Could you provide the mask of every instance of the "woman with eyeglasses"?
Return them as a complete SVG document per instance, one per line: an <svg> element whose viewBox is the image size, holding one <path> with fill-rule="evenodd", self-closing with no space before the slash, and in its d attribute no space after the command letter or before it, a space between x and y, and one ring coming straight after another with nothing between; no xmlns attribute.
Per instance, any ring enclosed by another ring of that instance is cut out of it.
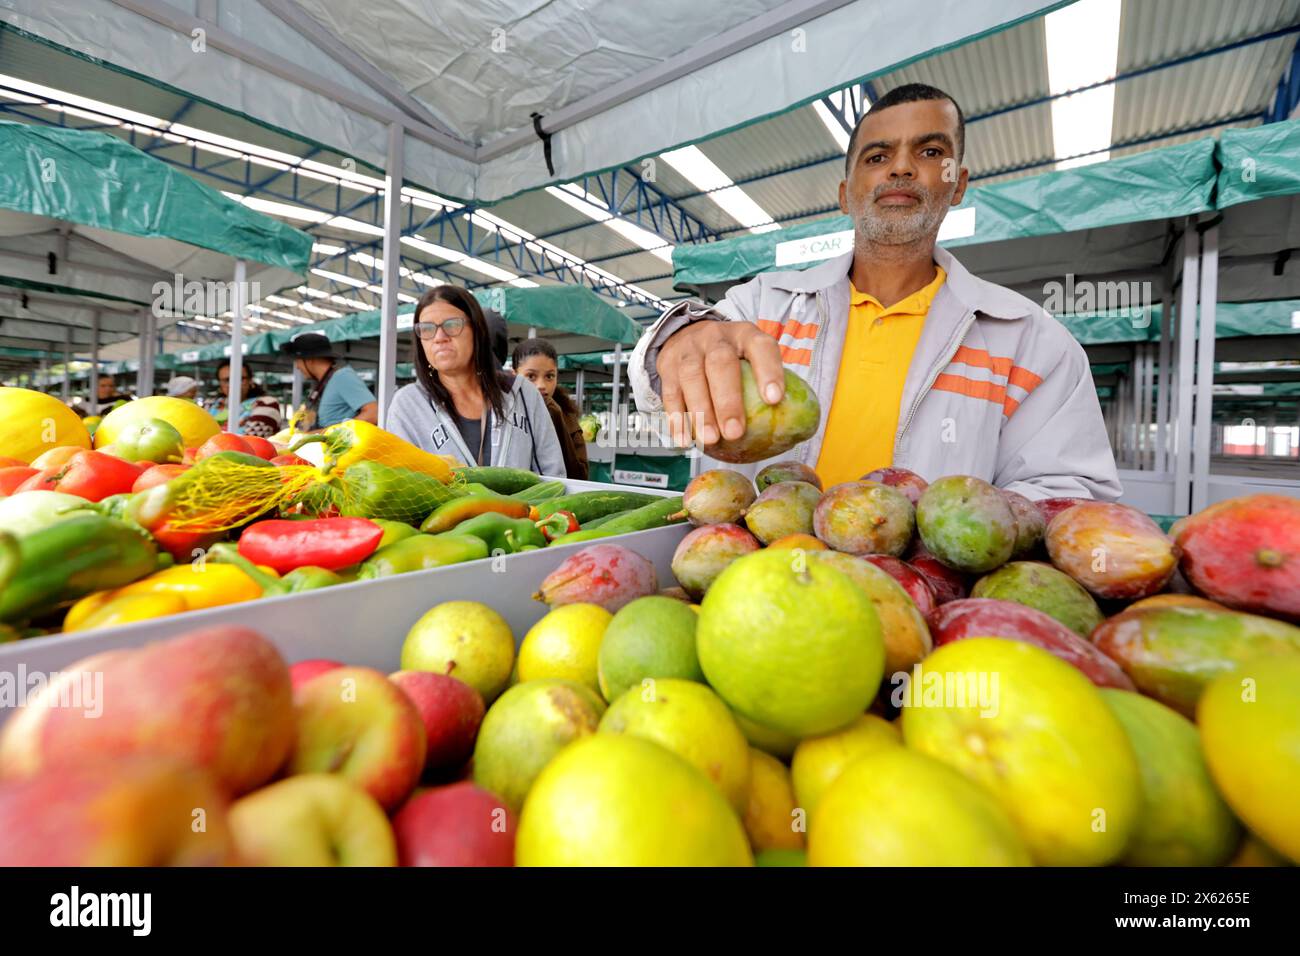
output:
<svg viewBox="0 0 1300 956"><path fill-rule="evenodd" d="M447 284L426 290L416 305L412 339L416 382L398 390L389 409L388 428L395 434L427 451L450 456L463 463L522 468L546 475L565 476L565 465L560 443L541 393L526 378L502 372L493 354L488 324L476 299L465 289Z"/></svg>

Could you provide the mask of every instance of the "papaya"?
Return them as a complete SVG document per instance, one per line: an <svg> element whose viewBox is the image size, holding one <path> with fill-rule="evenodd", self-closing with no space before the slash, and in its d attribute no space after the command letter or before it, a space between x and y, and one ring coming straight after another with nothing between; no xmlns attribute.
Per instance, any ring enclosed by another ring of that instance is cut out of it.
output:
<svg viewBox="0 0 1300 956"><path fill-rule="evenodd" d="M1130 691L1104 688L1100 693L1114 716L1119 720L1138 759L1142 792L1142 805L1136 827L1120 864L1132 866L1220 866L1231 857L1241 838L1241 828L1210 777L1197 729L1188 719L1159 702Z"/></svg>
<svg viewBox="0 0 1300 956"><path fill-rule="evenodd" d="M1103 622L1091 636L1097 647L1120 664L1139 690L1185 715L1193 718L1199 697L1211 680L1243 663L1261 658L1300 659L1300 627L1267 617L1193 606L1158 606L1123 612Z"/></svg>
<svg viewBox="0 0 1300 956"><path fill-rule="evenodd" d="M1095 600L1082 586L1067 574L1043 562L1014 561L977 580L971 591L972 598L989 598L1015 602L1042 611L1084 638L1088 637L1104 617Z"/></svg>
<svg viewBox="0 0 1300 956"><path fill-rule="evenodd" d="M1046 528L1045 543L1052 562L1099 598L1131 600L1155 594L1164 588L1172 576L1178 563L1176 546L1152 519L1138 509L1112 502L1085 502L1073 506L1058 514Z"/></svg>
<svg viewBox="0 0 1300 956"><path fill-rule="evenodd" d="M1260 494L1221 501L1177 523L1177 544L1182 553L1180 568L1191 584L1206 597L1243 611L1300 618L1300 500L1282 495Z"/></svg>

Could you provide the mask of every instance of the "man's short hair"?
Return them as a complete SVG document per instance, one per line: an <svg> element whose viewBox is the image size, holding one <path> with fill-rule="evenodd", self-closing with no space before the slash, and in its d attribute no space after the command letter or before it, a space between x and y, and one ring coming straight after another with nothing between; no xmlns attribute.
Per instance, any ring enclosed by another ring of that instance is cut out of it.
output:
<svg viewBox="0 0 1300 956"><path fill-rule="evenodd" d="M956 144L957 158L960 163L964 155L965 123L964 114L960 106L952 96L936 87L920 83L909 83L894 88L872 103L867 112L859 119L852 132L846 154L846 178L850 169L860 128L866 117L894 106L906 103L940 100L948 100L954 107L957 114L957 140Z"/></svg>

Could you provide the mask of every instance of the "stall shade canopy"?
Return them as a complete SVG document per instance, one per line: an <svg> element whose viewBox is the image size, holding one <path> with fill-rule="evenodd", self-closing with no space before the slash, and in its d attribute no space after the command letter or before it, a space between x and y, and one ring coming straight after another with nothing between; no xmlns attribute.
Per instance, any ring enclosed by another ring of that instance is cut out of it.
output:
<svg viewBox="0 0 1300 956"><path fill-rule="evenodd" d="M1218 207L1223 217L1219 230L1218 298L1234 300L1300 298L1300 259L1293 250L1300 249L1300 135L1300 119L1247 129L1225 129L1219 141Z"/></svg>
<svg viewBox="0 0 1300 956"><path fill-rule="evenodd" d="M536 329L537 335L549 339L560 353L606 347L616 344L635 345L642 328L619 309L589 289L571 284L532 288L498 287L474 291L475 297L484 308L495 310L504 317L512 340L526 338L530 328ZM278 355L280 344L307 331L324 333L334 343L378 341L382 320L379 310L375 310L257 335L245 341L244 355ZM201 348L171 353L180 365L218 361L231 353L229 344L216 343ZM398 308L397 323L399 331L409 330L413 323L414 306L408 304Z"/></svg>
<svg viewBox="0 0 1300 956"><path fill-rule="evenodd" d="M625 0L501 3L416 3L406 0L223 0L218 4L146 0L6 0L3 17L11 30L307 140L384 169L389 122L406 127L406 179L457 200L492 201L551 182L564 182L753 122L924 56L1039 15L1061 4L1030 0L919 0L901 5L869 0L740 0L707 4L691 0ZM534 125L533 113L550 139L546 146ZM863 42L864 37L887 37L889 42Z"/></svg>
<svg viewBox="0 0 1300 956"><path fill-rule="evenodd" d="M309 235L247 208L111 135L98 132L0 121L0 347L66 346L77 355L91 350L94 323L98 320L100 345L122 342L139 335L142 310L155 307L160 329L184 314L216 314L234 308L233 280L236 259L245 259L251 300L300 280L312 252Z"/></svg>
<svg viewBox="0 0 1300 956"><path fill-rule="evenodd" d="M940 245L960 252L962 263L983 276L987 270L969 260L980 258L974 247L1016 240L1034 240L1018 244L1016 255L1008 256L1025 275L1043 271L1044 261L1060 257L1061 250L1040 242L1041 238L1163 220L1210 210L1215 182L1214 139L1206 138L1104 162L968 189L962 205L949 211L939 235ZM801 269L853 248L852 222L848 216L840 216L775 231L711 243L675 246L673 256L675 288L688 292L728 284L773 269ZM1091 255L1102 270L1126 262L1125 250L1148 238L1142 229L1120 228L1111 233L1086 236L1088 250L1073 250L1064 258L1080 263L1080 252ZM1102 260L1095 255L1108 245L1116 247ZM1014 276L998 276L994 281L1014 281Z"/></svg>

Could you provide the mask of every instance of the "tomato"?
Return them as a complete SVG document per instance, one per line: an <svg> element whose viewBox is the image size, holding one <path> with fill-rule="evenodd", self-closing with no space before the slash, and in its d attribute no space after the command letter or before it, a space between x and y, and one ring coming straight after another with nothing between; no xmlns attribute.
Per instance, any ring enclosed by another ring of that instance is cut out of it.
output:
<svg viewBox="0 0 1300 956"><path fill-rule="evenodd" d="M238 435L222 432L210 438L199 447L194 457L195 461L201 460L224 451L236 451L248 454L255 454L254 450L244 438Z"/></svg>
<svg viewBox="0 0 1300 956"><path fill-rule="evenodd" d="M33 460L30 466L40 470L51 468L60 468L67 464L76 454L87 449L81 446L60 446L48 450Z"/></svg>
<svg viewBox="0 0 1300 956"><path fill-rule="evenodd" d="M287 454L278 455L270 459L271 464L278 466L303 466L314 467L311 462L292 453L285 453Z"/></svg>
<svg viewBox="0 0 1300 956"><path fill-rule="evenodd" d="M98 501L115 494L130 492L141 471L131 463L101 452L83 450L61 468L44 468L19 485L17 491L50 490L76 495L91 501Z"/></svg>
<svg viewBox="0 0 1300 956"><path fill-rule="evenodd" d="M132 487L132 492L139 492L158 485L163 484L192 467L186 464L158 464L146 469L135 482Z"/></svg>
<svg viewBox="0 0 1300 956"><path fill-rule="evenodd" d="M275 445L267 439L256 436L245 435L241 436L245 443L249 445L255 455L266 460L270 460L279 454L279 451Z"/></svg>
<svg viewBox="0 0 1300 956"><path fill-rule="evenodd" d="M224 532L185 531L171 528L167 522L149 532L160 548L171 555L178 564L189 563L197 557L195 551L204 552L224 536Z"/></svg>
<svg viewBox="0 0 1300 956"><path fill-rule="evenodd" d="M186 464L193 464L197 460L198 448L194 447L186 447L184 451L181 463Z"/></svg>
<svg viewBox="0 0 1300 956"><path fill-rule="evenodd" d="M0 495L10 495L29 478L37 474L40 470L26 465L6 466L0 467Z"/></svg>
<svg viewBox="0 0 1300 956"><path fill-rule="evenodd" d="M183 451L183 440L180 432L168 422L154 417L129 422L117 435L111 450L112 454L129 461L158 463L180 461Z"/></svg>

